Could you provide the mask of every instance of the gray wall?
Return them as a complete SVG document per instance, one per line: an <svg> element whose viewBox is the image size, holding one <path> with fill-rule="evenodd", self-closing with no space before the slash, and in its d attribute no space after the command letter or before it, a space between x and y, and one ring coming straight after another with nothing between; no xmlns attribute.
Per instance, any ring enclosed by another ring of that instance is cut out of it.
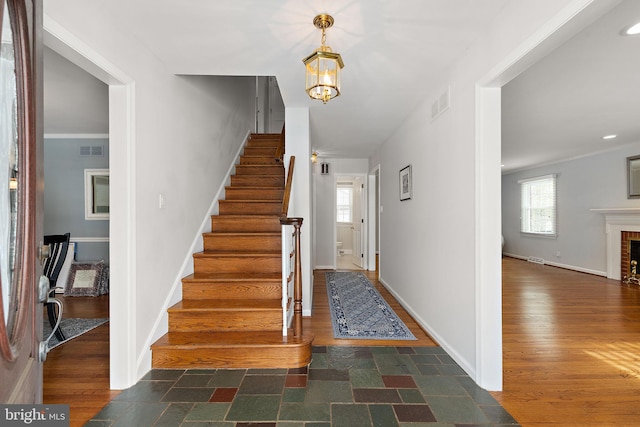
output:
<svg viewBox="0 0 640 427"><path fill-rule="evenodd" d="M72 240L76 238L104 238L109 236L109 220L85 220L84 203L84 169L109 169L109 142L107 138L95 139L74 139L68 138L62 139L45 137L44 148L44 174L45 178L44 201L44 234L63 234L69 231ZM96 261L103 260L109 263L109 247L108 242L81 242L76 243L76 261ZM80 147L102 145L104 148L102 157L94 156L86 157L80 156Z"/></svg>
<svg viewBox="0 0 640 427"><path fill-rule="evenodd" d="M627 199L626 158L640 154L640 143L624 148L574 160L508 174L502 175L502 232L505 240L504 253L521 257L533 256L543 258L545 262L592 273L606 275L606 240L604 218L602 214L591 212L590 209L605 208L640 207L640 199ZM524 236L520 234L520 188L517 180L544 175L557 173L557 238L551 238Z"/></svg>

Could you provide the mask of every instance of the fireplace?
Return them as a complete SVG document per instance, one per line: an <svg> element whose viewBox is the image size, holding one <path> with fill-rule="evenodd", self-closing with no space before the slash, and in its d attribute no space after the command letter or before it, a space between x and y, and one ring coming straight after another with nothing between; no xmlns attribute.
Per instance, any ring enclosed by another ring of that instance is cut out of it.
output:
<svg viewBox="0 0 640 427"><path fill-rule="evenodd" d="M620 265L621 273L621 279L624 280L632 275L632 270L631 261L635 260L638 263L640 263L640 232L634 231L621 231L621 261ZM640 268L638 268L636 274L640 274Z"/></svg>
<svg viewBox="0 0 640 427"><path fill-rule="evenodd" d="M605 218L607 269L607 278L618 280L622 280L625 275L629 276L629 240L640 239L640 208L608 208L604 209L591 209L591 212L603 214ZM626 235L627 242L623 243L623 235ZM640 274L640 267L638 271Z"/></svg>

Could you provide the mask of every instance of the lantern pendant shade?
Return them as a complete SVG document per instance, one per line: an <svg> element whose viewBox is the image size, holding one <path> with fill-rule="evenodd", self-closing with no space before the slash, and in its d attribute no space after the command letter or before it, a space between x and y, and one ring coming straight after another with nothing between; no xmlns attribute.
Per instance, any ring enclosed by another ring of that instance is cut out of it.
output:
<svg viewBox="0 0 640 427"><path fill-rule="evenodd" d="M341 70L344 66L341 55L332 51L330 47L324 44L325 38L324 30L333 24L333 19L328 15L318 15L314 20L314 25L323 30L322 45L317 50L303 60L306 70L306 82L305 89L308 95L313 99L322 100L325 104L331 99L340 95L340 76Z"/></svg>

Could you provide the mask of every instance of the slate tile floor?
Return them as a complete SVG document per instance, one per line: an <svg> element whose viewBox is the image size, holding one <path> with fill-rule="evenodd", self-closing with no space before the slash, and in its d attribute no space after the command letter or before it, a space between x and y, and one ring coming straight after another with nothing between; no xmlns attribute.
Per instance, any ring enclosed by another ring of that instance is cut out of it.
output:
<svg viewBox="0 0 640 427"><path fill-rule="evenodd" d="M371 426L390 427L518 426L517 422L485 391L478 387L440 347L359 347L319 346L313 348L313 361L309 367L290 369L153 370L134 386L124 391L85 425L90 426L150 426L167 427L172 426L195 427L204 426L237 427L341 427Z"/></svg>

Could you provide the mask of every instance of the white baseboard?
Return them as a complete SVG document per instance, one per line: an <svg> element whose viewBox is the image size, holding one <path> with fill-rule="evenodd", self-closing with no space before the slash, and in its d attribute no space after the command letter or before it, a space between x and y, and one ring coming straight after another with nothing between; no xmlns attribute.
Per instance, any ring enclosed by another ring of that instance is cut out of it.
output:
<svg viewBox="0 0 640 427"><path fill-rule="evenodd" d="M607 277L607 273L602 271L594 270L576 266L550 261L545 259L543 264L551 266L570 270L590 274L600 276ZM509 257L513 258L527 261L528 257L515 254L507 253L503 253L503 256Z"/></svg>
<svg viewBox="0 0 640 427"><path fill-rule="evenodd" d="M425 321L413 309L407 302L403 300L383 278L379 277L378 281L391 293L398 302L411 316L428 334L434 341L446 351L448 355L452 357L461 368L467 372L475 382L476 374L474 367L462 356L441 336Z"/></svg>

